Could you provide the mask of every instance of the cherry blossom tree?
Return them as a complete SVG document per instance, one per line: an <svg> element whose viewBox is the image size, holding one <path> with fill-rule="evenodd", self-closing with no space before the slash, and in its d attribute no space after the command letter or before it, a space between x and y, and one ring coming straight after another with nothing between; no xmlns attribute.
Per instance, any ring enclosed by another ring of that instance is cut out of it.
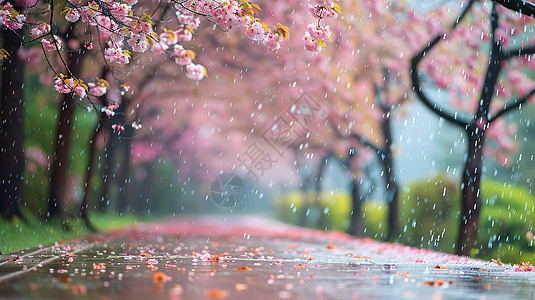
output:
<svg viewBox="0 0 535 300"><path fill-rule="evenodd" d="M402 108L403 104L410 100L410 79L406 73L411 55L419 49L428 33L425 19L418 14L406 2L377 1L355 4L344 3L342 10L354 13L351 18L344 18L336 27L354 28L358 30L336 30L342 32L335 42L336 46L328 49L332 57L331 64L338 77L331 85L337 85L337 91L331 99L331 107L330 122L338 140L352 140L352 146L357 148L361 162L354 155L350 160L351 164L362 165L365 151L374 153L381 166L385 194L388 210L386 239L395 239L399 234L399 207L398 198L399 190L394 161L394 136L392 132L392 121ZM362 218L359 208L363 199L357 193L357 187L353 186L353 210L352 219ZM363 176L362 172L355 172L354 185L360 181L359 176ZM358 232L362 231L357 220L352 220L356 227L351 230Z"/></svg>
<svg viewBox="0 0 535 300"><path fill-rule="evenodd" d="M534 20L522 14L533 15L533 4L525 1L494 1L501 4L486 1L469 1L460 6L444 6L437 12L443 16L442 20L452 19L448 12L452 11L457 13L456 18L452 25L436 23L434 38L412 58L410 70L414 90L421 102L439 117L465 131L467 148L461 182L462 200L460 227L457 246L457 254L470 255L471 251L477 244L478 221L482 205L480 190L483 163L485 155L494 155L502 164L507 164L517 149L513 140L509 138L512 129L503 120L503 116L523 107L535 93L534 84L525 74L534 68L533 55L535 51L532 40ZM439 87L439 92L446 89L450 108L432 98L428 91L430 86ZM499 4L512 9L521 12L511 12ZM424 82L427 78L431 79L429 83Z"/></svg>
<svg viewBox="0 0 535 300"><path fill-rule="evenodd" d="M288 29L280 24L271 27L258 18L259 6L245 1L229 1L222 4L213 0L157 3L152 11L134 1L125 2L105 1L68 1L61 3L43 3L35 1L24 6L15 3L7 2L0 8L0 24L5 37L4 42L10 45L22 45L39 44L51 69L51 74L55 74L54 89L60 93L72 96L70 99L66 98L62 105L57 138L49 205L51 216L62 211L62 184L67 164L63 158L67 157L69 130L67 125L72 119L72 108L78 99L86 99L95 109L100 110L93 100L106 93L108 83L100 78L86 84L83 79L81 58L83 53L92 52L102 57L97 61L113 69L128 64L140 54L148 51L169 56L186 72L186 77L193 80L199 80L206 76L206 69L201 65L193 62L196 53L185 48L183 44L192 40L194 32L199 25L202 17L224 31L237 27L243 27L248 34L255 27L255 40L261 40L268 49L276 50L284 38L288 38ZM21 199L16 194L20 192L20 173L13 167L10 173L3 177L13 185L13 189L6 186L6 197L2 197L2 203L6 201L17 202ZM12 62L18 47L7 47L1 50L2 58L12 57ZM6 161L23 163L23 159L15 159L6 152ZM170 25L169 17L174 19L173 29L165 29L162 24ZM22 144L19 150L10 147L9 151L22 153ZM6 111L22 111L4 105ZM22 106L21 97L17 101L9 101ZM112 105L105 109L112 111L116 106ZM6 145L10 144L9 137L5 136ZM162 12L158 19L154 13L159 11ZM24 32L29 32L30 38L25 37ZM20 132L17 138L22 141ZM16 129L9 132L16 134ZM17 141L16 146L23 143ZM62 9L64 16L59 13ZM150 16L145 12L152 12Z"/></svg>
<svg viewBox="0 0 535 300"><path fill-rule="evenodd" d="M2 39L4 48L0 50L0 60L2 60L2 72L1 76L2 80L0 87L1 93L0 111L1 115L0 130L0 160L2 167L0 170L0 211L2 217L10 219L16 216L20 217L22 214L19 207L22 202L22 193L24 162L23 103L24 94L23 90L24 66L23 62L16 54L17 50L21 47L22 42L18 37L23 34L23 30L19 27L18 23L22 18L7 19L5 16L5 8L21 10L25 8L19 3L14 5L8 3L3 6L4 10L0 12L0 25L7 22L12 28L12 30L2 30Z"/></svg>

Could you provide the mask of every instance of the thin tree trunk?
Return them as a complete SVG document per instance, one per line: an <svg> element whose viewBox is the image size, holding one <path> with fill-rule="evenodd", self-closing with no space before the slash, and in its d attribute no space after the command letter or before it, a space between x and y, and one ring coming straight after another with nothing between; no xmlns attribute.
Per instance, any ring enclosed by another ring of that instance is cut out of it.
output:
<svg viewBox="0 0 535 300"><path fill-rule="evenodd" d="M93 166L96 155L97 150L96 139L101 130L100 123L98 123L95 129L94 133L89 142L88 159L88 164L85 181L84 192L83 198L80 210L80 215L84 221L88 229L92 231L97 231L91 222L88 215L90 198L92 185L91 183L91 179L93 175L94 168Z"/></svg>
<svg viewBox="0 0 535 300"><path fill-rule="evenodd" d="M115 149L116 145L115 141L116 135L108 128L105 130L108 134L108 142L104 149L105 155L104 173L103 180L102 192L99 203L99 208L98 206L100 212L105 212L110 202L110 192L115 165Z"/></svg>
<svg viewBox="0 0 535 300"><path fill-rule="evenodd" d="M474 124L467 129L468 141L468 150L463 172L461 188L462 194L462 201L460 227L457 246L457 254L469 256L471 250L476 246L478 222L482 204L480 196L480 189L482 169L483 159L483 144L485 140L484 135L484 131L474 129Z"/></svg>
<svg viewBox="0 0 535 300"><path fill-rule="evenodd" d="M4 48L10 55L9 59L5 59L2 63L1 93L0 148L0 213L2 217L10 219L16 216L23 217L18 206L22 203L23 189L24 161L24 129L23 122L24 96L23 92L24 88L24 64L18 57L17 52L21 47L21 40L19 36L23 35L21 30L14 31L3 28L2 33Z"/></svg>
<svg viewBox="0 0 535 300"><path fill-rule="evenodd" d="M325 168L327 165L329 157L329 154L326 154L320 161L314 177L314 191L315 203L320 211L320 215L317 224L322 228L326 227L325 215L323 206L321 202L322 181Z"/></svg>
<svg viewBox="0 0 535 300"><path fill-rule="evenodd" d="M363 217L362 216L361 206L363 202L363 198L360 192L359 180L355 178L351 183L351 197L352 209L350 217L350 224L348 229L348 233L355 236L359 237L363 237L364 235Z"/></svg>
<svg viewBox="0 0 535 300"><path fill-rule="evenodd" d="M121 141L122 157L122 164L120 169L118 173L119 187L119 196L117 208L117 213L122 214L130 211L131 207L130 194L130 166L131 166L130 162L131 150L130 148L131 144L129 139L124 139Z"/></svg>
<svg viewBox="0 0 535 300"><path fill-rule="evenodd" d="M69 164L69 154L71 143L72 126L74 114L76 106L72 93L68 94L64 94L60 110L56 133L55 149L53 155L53 162L51 176L47 219L58 215L62 220L65 216L65 202L67 186L67 172ZM73 76L78 78L81 72L82 58L83 54L79 51L71 51L69 57L68 66Z"/></svg>
<svg viewBox="0 0 535 300"><path fill-rule="evenodd" d="M388 224L386 238L387 240L391 240L397 238L399 234L399 208L398 197L399 189L394 172L394 168L392 148L392 139L391 124L389 115L386 115L382 121L382 131L384 139L384 146L380 155L380 160L383 168L386 192L386 198L389 207L388 212Z"/></svg>

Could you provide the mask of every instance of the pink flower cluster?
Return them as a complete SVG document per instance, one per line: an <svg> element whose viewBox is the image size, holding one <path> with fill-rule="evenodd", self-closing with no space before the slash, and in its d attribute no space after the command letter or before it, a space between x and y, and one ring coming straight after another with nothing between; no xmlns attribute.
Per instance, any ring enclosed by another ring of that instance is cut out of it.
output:
<svg viewBox="0 0 535 300"><path fill-rule="evenodd" d="M33 38L37 38L42 36L50 32L51 28L49 24L44 22L41 22L38 26L34 27L30 30L30 34Z"/></svg>
<svg viewBox="0 0 535 300"><path fill-rule="evenodd" d="M86 96L87 88L80 80L72 78L67 78L64 74L60 74L56 77L54 87L57 92L65 94L73 92L82 98Z"/></svg>
<svg viewBox="0 0 535 300"><path fill-rule="evenodd" d="M16 13L13 9L13 6L9 3L4 4L0 9L0 25L4 26L10 29L16 30L22 28L22 27L26 21L26 16L21 14Z"/></svg>
<svg viewBox="0 0 535 300"><path fill-rule="evenodd" d="M200 80L204 78L206 70L203 65L198 64L194 64L192 63L186 66L187 73L186 75L189 79L196 80Z"/></svg>
<svg viewBox="0 0 535 300"><path fill-rule="evenodd" d="M309 3L309 9L313 16L317 18L318 19L323 19L336 18L338 15L336 11L335 10L335 4L333 0L310 0Z"/></svg>
<svg viewBox="0 0 535 300"><path fill-rule="evenodd" d="M175 57L175 61L178 65L185 66L191 64L195 56L193 51L191 50L185 50L181 45L177 44L173 52L173 57Z"/></svg>
<svg viewBox="0 0 535 300"><path fill-rule="evenodd" d="M114 116L115 114L114 110L118 108L119 106L116 102L105 107L103 107L99 110L102 112L108 117Z"/></svg>
<svg viewBox="0 0 535 300"><path fill-rule="evenodd" d="M107 91L109 89L109 85L107 81L103 79L100 79L95 83L92 82L88 83L89 93L90 94L97 97L103 96Z"/></svg>
<svg viewBox="0 0 535 300"><path fill-rule="evenodd" d="M129 52L123 47L127 44L132 51L142 53L148 50L151 42L156 39L151 36L154 34L150 17L146 15L138 17L133 17L132 6L138 1L134 0L128 1L112 1L90 2L85 6L67 9L65 17L67 21L74 22L80 20L90 26L96 27L102 42L107 42L108 48L104 50L105 59L111 63L128 64L130 56Z"/></svg>
<svg viewBox="0 0 535 300"><path fill-rule="evenodd" d="M521 272L531 272L535 271L535 267L528 262L522 262L521 265L514 265L514 271Z"/></svg>
<svg viewBox="0 0 535 300"><path fill-rule="evenodd" d="M110 42L109 44L109 48L104 51L104 56L106 60L112 63L126 64L129 63L130 56L128 51L122 49L122 44L118 43L114 43Z"/></svg>
<svg viewBox="0 0 535 300"><path fill-rule="evenodd" d="M306 50L312 52L318 52L323 47L325 47L325 41L330 40L331 32L329 26L322 26L319 24L321 20L325 19L336 18L338 15L339 8L337 4L335 4L333 0L309 0L309 7L310 11L314 17L318 19L317 24L310 24L307 26L307 30L304 34L302 39Z"/></svg>
<svg viewBox="0 0 535 300"><path fill-rule="evenodd" d="M52 38L48 40L46 39L42 39L41 41L43 48L47 51L52 51L62 49L62 41L58 36L54 35L52 35Z"/></svg>
<svg viewBox="0 0 535 300"><path fill-rule="evenodd" d="M74 22L78 21L80 17L80 13L75 9L69 9L66 14L65 17L66 20L70 22Z"/></svg>
<svg viewBox="0 0 535 300"><path fill-rule="evenodd" d="M309 24L305 33L303 37L303 42L306 50L313 52L318 52L325 43L326 40L330 40L331 32L329 26L321 27L323 26L318 26L314 24Z"/></svg>
<svg viewBox="0 0 535 300"><path fill-rule="evenodd" d="M124 126L123 126L119 124L114 124L111 126L112 130L123 131L125 130ZM152 262L148 262L152 264L153 264L158 264L157 260L155 263L154 262L153 260Z"/></svg>
<svg viewBox="0 0 535 300"><path fill-rule="evenodd" d="M245 2L234 0L228 0L223 2L212 0L189 0L174 6L183 14L187 15L193 12L210 17L220 27L224 29L230 29L234 27L245 27L245 33L252 41L263 41L263 45L270 50L276 50L280 48L280 44L285 36L285 34L279 30L270 29L255 18L256 10L251 4Z"/></svg>

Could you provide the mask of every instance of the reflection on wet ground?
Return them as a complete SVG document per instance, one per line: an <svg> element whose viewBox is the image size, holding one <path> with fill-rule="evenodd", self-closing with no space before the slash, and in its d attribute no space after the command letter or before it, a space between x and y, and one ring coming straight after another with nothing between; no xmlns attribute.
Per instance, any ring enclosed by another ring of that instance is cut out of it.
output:
<svg viewBox="0 0 535 300"><path fill-rule="evenodd" d="M89 237L89 241L80 241L0 256L0 298L70 298L74 296L107 299L351 299L535 299L535 272L518 272L508 266L390 244L380 243L367 239L359 240L343 235L292 227L278 223L255 220L228 222L197 220L153 226L139 226L133 229Z"/></svg>

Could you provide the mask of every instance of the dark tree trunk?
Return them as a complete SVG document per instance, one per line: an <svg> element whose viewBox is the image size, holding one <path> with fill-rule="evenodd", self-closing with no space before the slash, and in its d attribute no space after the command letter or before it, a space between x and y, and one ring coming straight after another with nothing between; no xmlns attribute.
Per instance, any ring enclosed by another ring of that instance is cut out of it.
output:
<svg viewBox="0 0 535 300"><path fill-rule="evenodd" d="M314 177L314 202L320 213L317 224L321 229L327 226L325 219L324 208L321 202L322 182L324 170L327 165L330 154L326 154L320 161Z"/></svg>
<svg viewBox="0 0 535 300"><path fill-rule="evenodd" d="M130 138L124 138L132 135L132 129L126 126L125 131L119 133L110 130L112 124L126 124L126 118L127 100L120 104L116 111L116 115L110 119L103 122L109 133L108 143L105 149L106 157L102 196L99 205L99 210L102 212L106 211L111 202L116 203L117 212L124 212L127 206L126 199L120 199L127 193L125 181L129 171L130 147ZM117 195L113 192L117 184L119 187L119 199L111 199L113 195ZM126 167L129 170L122 170Z"/></svg>
<svg viewBox="0 0 535 300"><path fill-rule="evenodd" d="M391 240L397 238L399 234L399 208L398 197L399 189L394 172L394 168L392 148L392 142L391 124L389 115L387 114L382 121L382 131L384 139L384 146L380 154L380 160L384 174L383 174L385 182L386 194L386 198L389 207L388 212L388 224L386 238L387 240Z"/></svg>
<svg viewBox="0 0 535 300"><path fill-rule="evenodd" d="M351 197L352 209L350 217L350 224L348 229L348 233L355 236L360 237L364 237L364 231L363 218L361 208L363 201L363 197L360 192L360 187L359 180L355 179L351 182Z"/></svg>
<svg viewBox="0 0 535 300"><path fill-rule="evenodd" d="M480 196L480 191L483 157L484 131L475 129L473 124L467 129L468 141L468 150L463 172L461 188L462 194L460 229L458 238L457 249L457 254L469 256L471 250L476 245L478 224L482 204Z"/></svg>
<svg viewBox="0 0 535 300"><path fill-rule="evenodd" d="M80 216L84 221L88 229L92 231L96 231L96 228L92 224L90 220L88 215L90 200L92 184L91 183L91 179L93 175L94 169L94 162L96 155L97 150L96 139L101 130L100 123L96 127L94 133L89 142L88 159L88 164L85 181L84 192L83 198L80 210Z"/></svg>
<svg viewBox="0 0 535 300"><path fill-rule="evenodd" d="M130 170L131 144L129 139L123 139L121 142L122 162L123 162L120 169L118 173L119 189L119 196L117 208L117 213L122 214L131 211L130 186Z"/></svg>
<svg viewBox="0 0 535 300"><path fill-rule="evenodd" d="M65 216L65 204L67 181L67 172L69 165L69 154L71 142L72 125L76 105L75 100L72 94L64 94L60 110L56 133L55 149L53 155L53 162L52 166L50 188L47 218L58 216L63 219ZM83 54L79 51L73 50L69 55L68 66L73 76L79 78L81 72L82 58Z"/></svg>
<svg viewBox="0 0 535 300"><path fill-rule="evenodd" d="M105 157L104 172L102 190L102 194L100 198L99 205L98 207L100 212L105 212L110 202L110 193L115 166L115 162L116 134L112 132L108 127L106 131L108 135L108 142L105 148Z"/></svg>
<svg viewBox="0 0 535 300"><path fill-rule="evenodd" d="M14 31L5 29L2 29L3 47L10 55L9 59L5 59L2 63L1 94L1 109L0 146L0 213L2 217L10 219L16 216L23 217L18 207L22 203L23 189L24 161L24 128L23 123L24 97L23 93L24 87L23 76L24 63L18 58L17 52L21 46L21 40L19 36L23 35L21 30Z"/></svg>

